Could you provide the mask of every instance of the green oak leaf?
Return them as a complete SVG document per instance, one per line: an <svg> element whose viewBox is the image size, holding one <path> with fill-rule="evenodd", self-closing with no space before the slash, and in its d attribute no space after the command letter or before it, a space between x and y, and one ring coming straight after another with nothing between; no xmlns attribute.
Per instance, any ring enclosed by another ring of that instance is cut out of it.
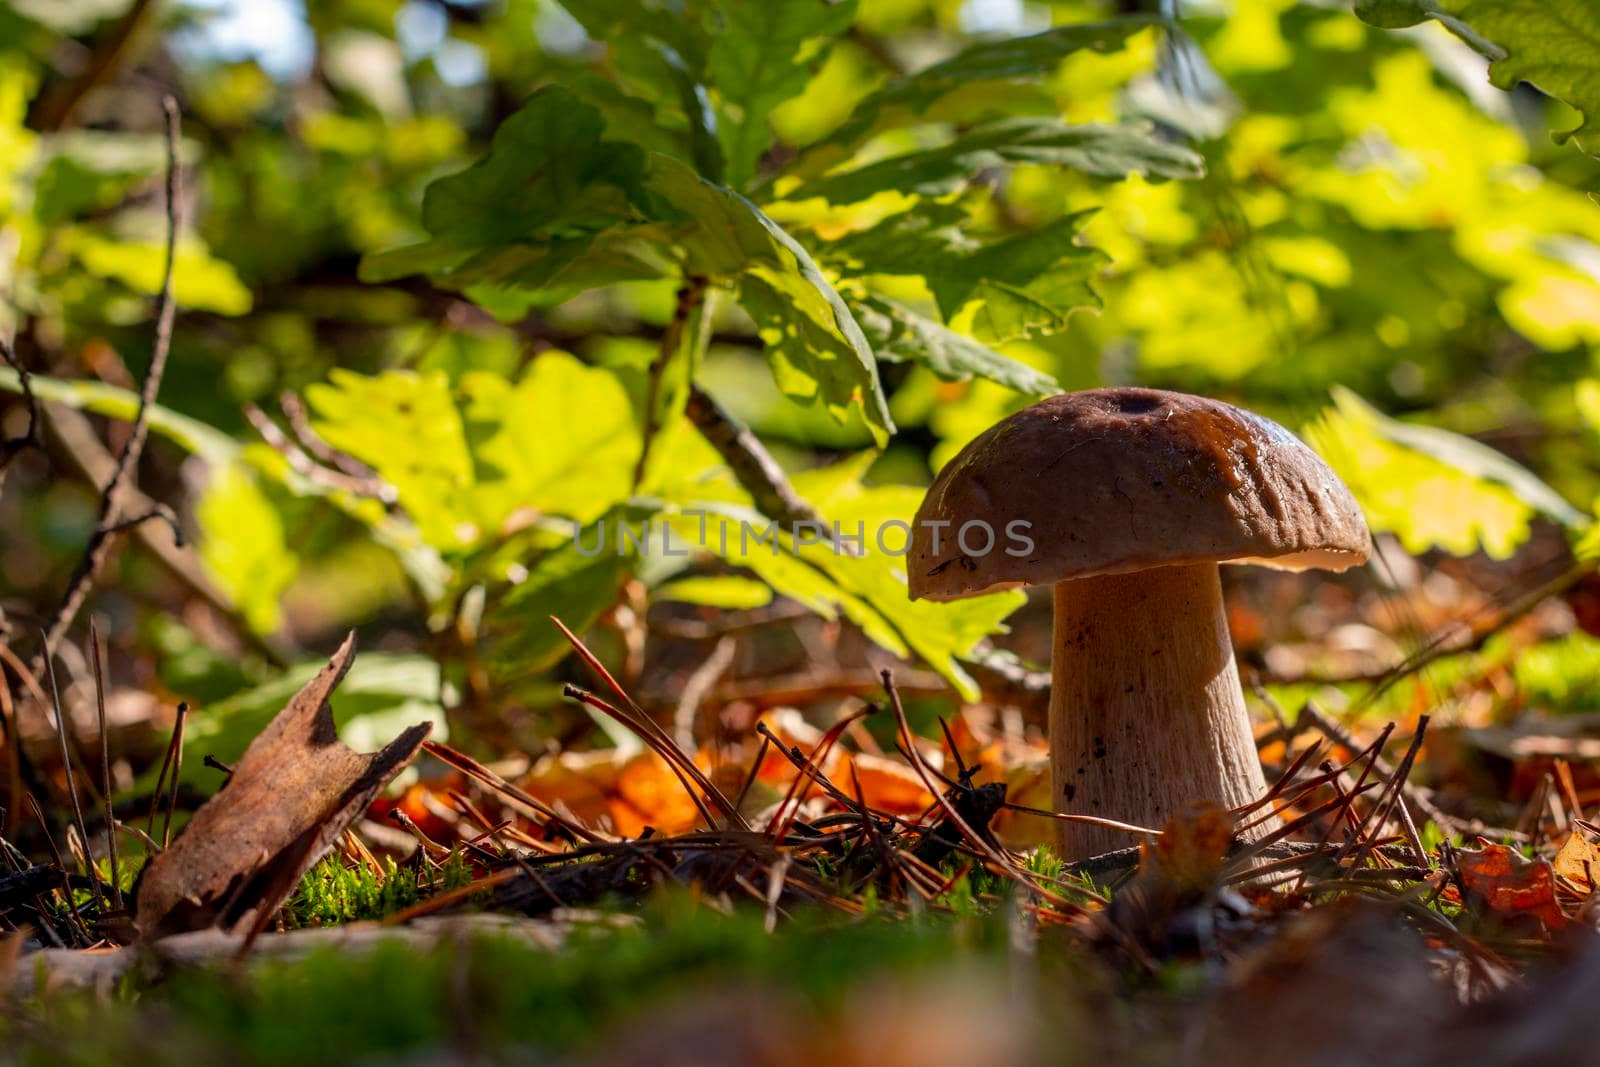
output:
<svg viewBox="0 0 1600 1067"><path fill-rule="evenodd" d="M305 390L316 430L330 444L367 464L395 489L397 500L414 520L425 542L443 551L459 550L475 542L481 534L472 508L473 464L462 419L452 396L449 380L443 372L391 371L372 377L335 367L326 383L314 383Z"/></svg>
<svg viewBox="0 0 1600 1067"><path fill-rule="evenodd" d="M978 688L957 661L972 654L982 639L1007 631L1003 621L1027 600L1025 592L1013 590L951 602L912 601L907 592L905 561L895 532L882 535L891 551L883 551L877 534L895 523L910 523L922 501L923 490L908 486L864 486L861 479L875 455L867 453L827 467L794 475L794 488L848 535L864 533L866 550L858 555L838 552L823 544L806 547L805 554L844 588L875 609L908 647L953 684L966 700L978 699Z"/></svg>
<svg viewBox="0 0 1600 1067"><path fill-rule="evenodd" d="M318 498L369 529L376 542L393 552L422 596L430 602L443 594L446 580L446 566L405 516L390 514L376 498L360 497L311 479L296 471L280 453L264 445L243 445L222 431L158 403L148 409L148 424L152 433L162 436L217 469L239 463L300 497ZM139 408L139 397L131 391L97 381L66 381L36 374L30 377L32 390L40 399L131 423ZM18 394L22 389L13 368L0 367L0 390Z"/></svg>
<svg viewBox="0 0 1600 1067"><path fill-rule="evenodd" d="M1507 91L1523 80L1573 107L1583 115L1579 127L1555 134L1558 143L1572 138L1585 153L1600 158L1600 6L1592 0L1356 0L1354 12L1368 23L1385 28L1403 28L1433 18L1491 61L1490 82Z"/></svg>
<svg viewBox="0 0 1600 1067"><path fill-rule="evenodd" d="M894 429L871 349L849 309L807 250L743 195L699 177L675 159L653 156L651 188L685 219L672 228L675 243L683 250L688 272L732 285L744 310L755 320L780 388L792 398L821 402L833 417L842 422L851 406L858 406L877 443L883 444Z"/></svg>
<svg viewBox="0 0 1600 1067"><path fill-rule="evenodd" d="M856 316L879 358L891 362L921 362L941 378L952 381L965 381L975 377L984 378L1030 396L1049 396L1061 391L1059 385L1050 375L1003 355L981 342L953 330L895 301L880 296L868 296L855 304Z"/></svg>
<svg viewBox="0 0 1600 1067"><path fill-rule="evenodd" d="M844 32L855 19L856 0L722 0L722 25L708 56L707 75L722 104L723 118L718 128L726 166L724 181L733 188L743 187L755 173L757 162L773 140L767 117L775 107L801 92L827 52L826 46L807 49L810 41Z"/></svg>
<svg viewBox="0 0 1600 1067"><path fill-rule="evenodd" d="M827 255L848 264L840 269L856 274L913 274L924 279L947 323L974 301L977 307L973 325L981 336L996 343L1064 328L1071 311L1101 306L1089 282L1109 260L1101 251L1078 243L1078 232L1091 213L1085 212L1064 217L1028 233L988 243L965 231L966 211L958 204L926 203L827 246Z"/></svg>
<svg viewBox="0 0 1600 1067"><path fill-rule="evenodd" d="M607 530L608 538L602 545L590 529L539 556L516 582L492 595L480 628L485 652L498 685L511 685L558 662L571 651L570 645L550 620L554 614L578 634L589 628L616 600L621 585L638 565L638 553L615 538L616 523L625 522L635 531L650 519L649 512L633 507L617 507L592 524L594 530Z"/></svg>
<svg viewBox="0 0 1600 1067"><path fill-rule="evenodd" d="M667 600L734 611L755 609L767 606L773 600L773 591L768 585L737 575L692 575L667 582L653 589L650 594L654 600Z"/></svg>
<svg viewBox="0 0 1600 1067"><path fill-rule="evenodd" d="M998 114L1016 114L1017 97L1024 84L1040 82L1051 75L1065 58L1084 49L1106 54L1122 50L1133 35L1169 23L1158 16L1135 15L1109 20L1060 26L1034 34L975 43L946 60L893 81L858 104L846 123L813 150L799 166L799 172L810 174L837 161L874 134L893 126L932 121L966 121ZM957 107L952 115L941 104L969 102L977 96L979 108ZM995 83L1005 83L1005 92L981 93Z"/></svg>
<svg viewBox="0 0 1600 1067"><path fill-rule="evenodd" d="M766 349L778 387L791 398L803 402L821 402L833 418L843 423L851 407L859 405L878 444L884 444L893 427L877 376L870 346L847 308L843 321L835 313L836 292L830 301L800 272L753 267L741 281L737 291L739 303L752 318Z"/></svg>
<svg viewBox="0 0 1600 1067"><path fill-rule="evenodd" d="M534 359L520 380L513 382L489 372L469 372L458 385L464 397L462 414L475 468L476 508L483 521L498 524L520 508L587 521L630 495L632 466L640 450L640 437L627 392L616 376L606 369L587 366L569 354L551 350Z"/></svg>
<svg viewBox="0 0 1600 1067"><path fill-rule="evenodd" d="M639 146L604 138L605 125L599 111L565 88L553 85L539 90L496 129L488 155L463 171L434 181L425 191L421 221L430 233L469 245L493 245L595 232L634 218L643 195L648 158Z"/></svg>
<svg viewBox="0 0 1600 1067"><path fill-rule="evenodd" d="M626 391L610 371L587 366L564 352L541 353L516 383L483 370L465 374L454 388L443 371L391 371L372 377L335 369L329 383L310 386L306 392L318 432L336 447L365 462L394 487L398 501L414 519L427 542L446 552L461 553L494 538L517 511L589 520L631 493L631 464L639 452L639 437Z"/></svg>
<svg viewBox="0 0 1600 1067"><path fill-rule="evenodd" d="M904 153L810 181L786 196L794 201L820 197L836 204L855 203L889 189L929 196L943 195L962 187L983 170L1010 164L1032 164L1069 168L1092 176L1120 179L1135 173L1152 178L1197 178L1205 172L1202 158L1188 148L1164 141L1145 125L1067 124L1054 119L1022 118L989 123L971 130L938 147Z"/></svg>
<svg viewBox="0 0 1600 1067"><path fill-rule="evenodd" d="M719 181L723 170L716 115L705 86L712 37L707 28L710 6L703 0L564 0L564 6L593 40L605 42L609 65L615 72L625 95L641 101L654 110L656 124L665 130L684 130L689 149L687 157L701 174Z"/></svg>

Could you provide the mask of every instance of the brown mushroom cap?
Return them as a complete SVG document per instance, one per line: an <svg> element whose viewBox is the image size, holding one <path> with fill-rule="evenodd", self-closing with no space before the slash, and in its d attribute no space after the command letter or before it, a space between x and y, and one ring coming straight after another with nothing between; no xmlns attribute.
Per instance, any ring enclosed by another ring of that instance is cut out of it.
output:
<svg viewBox="0 0 1600 1067"><path fill-rule="evenodd" d="M1053 396L1007 418L971 442L939 473L916 516L907 561L911 598L950 600L1011 587L1202 561L1258 563L1282 569L1343 569L1368 559L1372 543L1361 512L1345 486L1321 459L1289 431L1269 420L1221 402L1186 394L1142 388L1111 388ZM983 520L994 532L993 546L984 553L985 531L969 530L964 553L957 532L970 520ZM1034 542L1031 551L1007 534L1007 524L1019 520L1030 524L1019 531Z"/></svg>

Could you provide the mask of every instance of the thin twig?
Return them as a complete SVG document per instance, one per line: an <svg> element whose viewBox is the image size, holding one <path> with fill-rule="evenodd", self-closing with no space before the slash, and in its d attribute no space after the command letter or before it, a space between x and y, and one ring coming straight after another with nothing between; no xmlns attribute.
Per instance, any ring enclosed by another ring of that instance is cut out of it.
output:
<svg viewBox="0 0 1600 1067"><path fill-rule="evenodd" d="M163 828L163 849L171 844L171 826L178 800L180 776L182 768L183 746L188 707L185 702L178 705L172 745L172 773L168 806Z"/></svg>
<svg viewBox="0 0 1600 1067"><path fill-rule="evenodd" d="M51 86L34 104L31 127L43 131L53 131L72 125L79 105L96 86L104 82L124 61L129 54L129 45L140 37L141 30L151 13L160 7L152 0L135 0L107 33L100 35L85 63L68 79Z"/></svg>
<svg viewBox="0 0 1600 1067"><path fill-rule="evenodd" d="M11 345L4 337L0 337L0 356L17 374L21 392L28 414L28 421L24 433L20 436L0 441L0 481L2 481L6 470L17 455L28 449L43 447L38 431L39 413L38 403L32 389L31 374L17 357Z"/></svg>
<svg viewBox="0 0 1600 1067"><path fill-rule="evenodd" d="M287 390L279 394L279 406L298 445L315 460L360 481L378 480L376 472L353 457L332 447L312 426L303 399L295 392ZM389 493L385 499L392 503L394 494L392 487L380 486Z"/></svg>
<svg viewBox="0 0 1600 1067"><path fill-rule="evenodd" d="M179 548L167 537L142 524L131 531L131 537L185 589L215 610L241 644L277 667L286 667L290 659L286 652L252 629L241 616L239 606L219 590L207 576L192 551ZM65 461L69 474L98 492L110 478L116 459L98 437L90 420L81 411L61 405L45 405L40 412L45 437L58 462ZM155 502L135 486L126 486L124 508L136 512L149 510Z"/></svg>
<svg viewBox="0 0 1600 1067"><path fill-rule="evenodd" d="M117 521L106 528L107 535L124 532L150 521L159 519L169 527L174 545L184 547L186 539L179 520L175 511L169 505L155 500L146 511Z"/></svg>
<svg viewBox="0 0 1600 1067"><path fill-rule="evenodd" d="M805 526L818 532L826 543L836 543L832 529L814 507L802 498L789 482L781 467L755 435L721 407L715 400L696 385L690 384L685 410L689 419L727 464L735 479L750 496L757 511L791 528ZM860 553L852 546L846 546L854 554Z"/></svg>
<svg viewBox="0 0 1600 1067"><path fill-rule="evenodd" d="M691 673L684 685L674 716L674 732L677 743L687 751L695 746L695 728L701 706L707 695L732 665L737 646L736 640L729 635L719 640L706 660Z"/></svg>
<svg viewBox="0 0 1600 1067"><path fill-rule="evenodd" d="M293 441L255 404L245 404L242 409L246 419L262 438L264 442L281 456L293 470L308 480L333 491L373 498L391 504L395 498L395 490L376 476L356 477L342 471L323 466L314 460Z"/></svg>
<svg viewBox="0 0 1600 1067"><path fill-rule="evenodd" d="M167 151L165 260L158 300L154 341L149 368L140 391L138 407L126 444L101 495L100 512L93 534L58 606L44 630L44 642L36 657L41 662L53 653L87 599L99 571L109 553L112 538L119 527L126 488L132 484L148 435L150 414L159 391L170 350L176 308L173 291L177 235L179 228L179 169L178 156L181 119L176 101L170 96L163 99Z"/></svg>
<svg viewBox="0 0 1600 1067"><path fill-rule="evenodd" d="M643 417L641 449L634 469L632 483L635 490L642 484L654 438L658 428L662 381L671 362L684 347L687 333L703 309L709 285L707 278L692 275L679 289L672 318L661 338L656 356L648 368L647 389ZM704 329L696 329L699 336L690 340L697 348L704 340ZM693 375L692 365L685 373Z"/></svg>

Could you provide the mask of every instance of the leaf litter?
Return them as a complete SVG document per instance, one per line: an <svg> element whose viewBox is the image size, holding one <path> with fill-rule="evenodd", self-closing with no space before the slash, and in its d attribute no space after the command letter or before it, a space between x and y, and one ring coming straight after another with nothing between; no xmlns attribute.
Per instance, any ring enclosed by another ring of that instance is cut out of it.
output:
<svg viewBox="0 0 1600 1067"><path fill-rule="evenodd" d="M1561 821L1534 818L1531 832L1478 825L1475 835L1420 839L1409 811L1424 799L1407 780L1427 740L1425 715L1402 747L1390 728L1362 747L1313 707L1258 740L1281 772L1265 797L1239 810L1197 807L1149 834L1130 827L1129 847L1068 866L1033 848L1053 817L1031 805L1039 770L965 716L941 723L937 741L914 734L889 671L878 703L864 702L824 732L783 711L764 714L744 739L686 749L640 705L581 640L561 627L598 689L567 685L567 696L637 735L643 750L559 754L519 773L426 739L426 723L407 730L375 754L360 756L338 742L327 700L355 656L350 639L251 745L222 788L144 868L133 888L132 925L92 889L102 879L52 864L24 866L0 876L0 911L8 926L39 931L32 944L99 945L97 952L59 948L29 968L20 932L0 942L0 960L20 989L105 983L154 952L169 965L202 966L254 945L269 957L296 954L296 887L319 860L342 876L407 889L348 924L346 946L362 952L403 930L418 953L457 937L461 922L491 915L553 952L564 930L622 918L668 890L687 891L713 913L756 912L769 932L832 913L845 932L863 923L1004 921L1015 951L1036 955L1054 945L1109 983L1124 1007L1100 1027L1095 1046L1140 1063L1175 1034L1187 1033L1192 1063L1220 1063L1270 1050L1299 1062L1435 1062L1535 989L1600 981L1594 868L1600 864L1600 829L1583 819L1570 769L1548 776L1568 802ZM1556 1015L1540 1001L1532 1047L1567 1048L1583 1015ZM995 1062L1058 1062L1045 1041L1024 1028ZM952 983L971 982L952 1011L972 1024L991 987L952 963ZM414 845L401 867L373 856L384 825ZM418 758L426 775L389 800L382 787ZM795 1028L812 1008L768 1006L775 1028ZM1262 841L1240 842L1239 830L1273 817L1281 827ZM877 717L893 724L889 752L860 727ZM625 1033L611 1062L627 1062ZM674 1031L699 1009L676 1011ZM1180 975L1179 995L1157 993Z"/></svg>

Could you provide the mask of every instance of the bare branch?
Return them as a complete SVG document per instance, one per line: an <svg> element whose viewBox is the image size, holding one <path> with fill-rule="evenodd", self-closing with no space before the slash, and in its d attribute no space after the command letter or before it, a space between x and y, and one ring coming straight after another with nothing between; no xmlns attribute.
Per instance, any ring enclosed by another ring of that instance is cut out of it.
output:
<svg viewBox="0 0 1600 1067"><path fill-rule="evenodd" d="M658 412L662 381L673 357L688 343L698 345L704 341L703 328L695 331L702 335L691 339L685 336L705 305L708 283L704 277L687 278L678 291L673 317L661 337L657 355L649 366L647 394L645 400L641 450L635 466L632 484L636 490L643 480L653 440L658 428Z"/></svg>
<svg viewBox="0 0 1600 1067"><path fill-rule="evenodd" d="M817 511L794 490L782 469L753 432L741 424L697 385L691 385L686 408L689 419L729 466L736 480L750 495L756 507L762 514L787 524L814 524L820 531L830 529Z"/></svg>
<svg viewBox="0 0 1600 1067"><path fill-rule="evenodd" d="M152 502L147 510L139 514L119 520L106 529L108 534L120 533L141 525L150 520L159 519L166 523L171 531L174 544L180 548L185 545L185 537L177 515L171 507L161 502Z"/></svg>
<svg viewBox="0 0 1600 1067"><path fill-rule="evenodd" d="M357 476L319 464L294 441L290 440L265 412L253 404L246 404L242 410L247 420L267 445L280 454L294 471L311 481L330 489L379 500L385 503L393 503L395 496L394 488L370 473L364 476Z"/></svg>
<svg viewBox="0 0 1600 1067"><path fill-rule="evenodd" d="M16 355L10 343L0 336L0 357L15 370L18 376L22 396L28 412L27 430L21 436L0 441L0 481L3 481L5 471L16 456L27 449L41 447L38 431L39 410L36 398L32 390L31 375Z"/></svg>
<svg viewBox="0 0 1600 1067"><path fill-rule="evenodd" d="M59 605L43 632L43 643L34 660L43 664L59 645L89 595L98 572L109 553L113 536L124 527L122 513L125 495L130 491L148 437L150 412L158 395L170 349L175 313L173 286L177 234L179 227L179 173L178 154L181 117L175 99L166 96L162 103L165 119L167 155L166 192L166 215L167 227L163 279L158 298L157 321L150 365L141 389L137 412L125 447L101 493L100 515L95 529Z"/></svg>
<svg viewBox="0 0 1600 1067"><path fill-rule="evenodd" d="M338 470L357 479L368 480L377 480L375 471L357 459L331 446L311 425L304 401L299 395L291 390L284 390L279 397L279 405L295 440L308 455L324 465Z"/></svg>

